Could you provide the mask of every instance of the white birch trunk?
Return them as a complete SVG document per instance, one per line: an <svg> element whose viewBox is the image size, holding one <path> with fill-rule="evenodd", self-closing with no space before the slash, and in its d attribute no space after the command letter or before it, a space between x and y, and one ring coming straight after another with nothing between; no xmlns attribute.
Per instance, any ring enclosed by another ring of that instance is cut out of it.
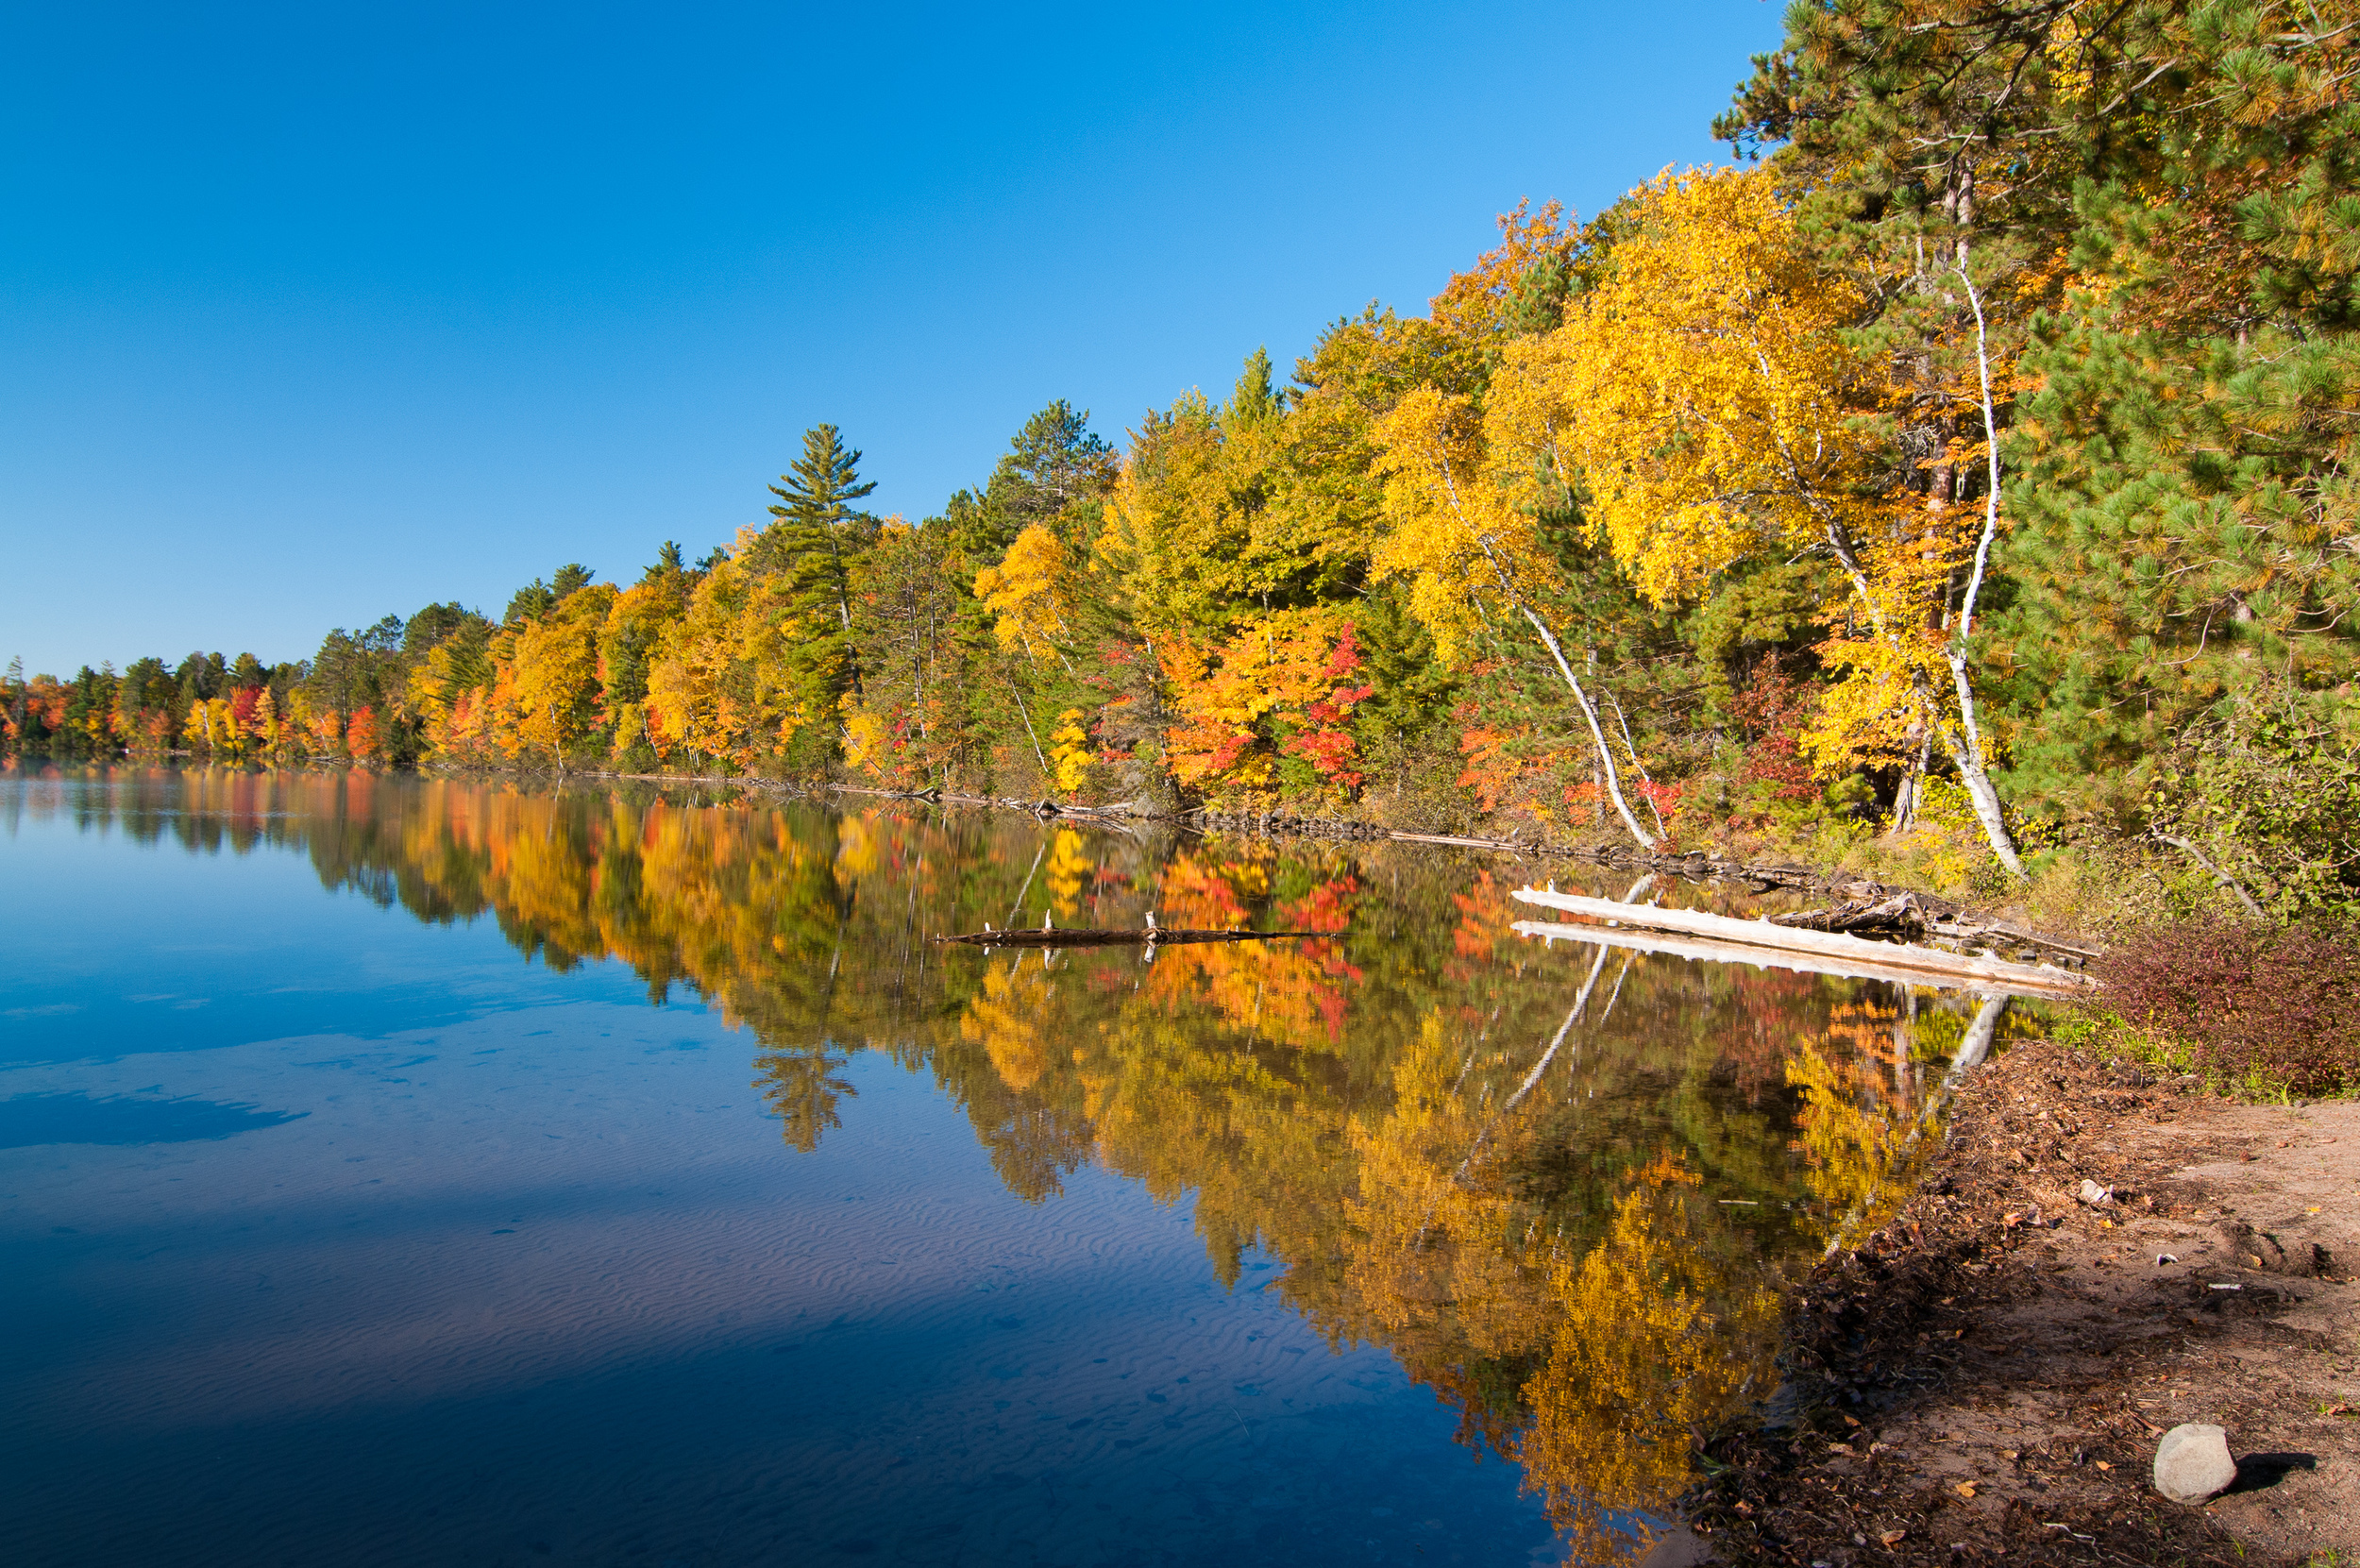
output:
<svg viewBox="0 0 2360 1568"><path fill-rule="evenodd" d="M1984 315L1967 270L1965 243L1962 240L1957 268L1975 315L1981 413L1986 430L1987 485L1985 514L1957 629L1947 655L1963 720L1962 743L1949 747L1993 852L2012 876L2023 881L2027 875L2003 819L1999 800L1983 766L1975 700L1968 674L1968 647L1976 607L1998 520L2000 475Z"/></svg>
<svg viewBox="0 0 2360 1568"><path fill-rule="evenodd" d="M1529 607L1519 603L1518 607L1553 657L1583 714L1593 739L1601 778L1625 825L1642 848L1653 851L1660 844L1641 827L1621 791L1618 769L1611 756L1594 704L1573 671L1555 634L1541 616Z"/></svg>

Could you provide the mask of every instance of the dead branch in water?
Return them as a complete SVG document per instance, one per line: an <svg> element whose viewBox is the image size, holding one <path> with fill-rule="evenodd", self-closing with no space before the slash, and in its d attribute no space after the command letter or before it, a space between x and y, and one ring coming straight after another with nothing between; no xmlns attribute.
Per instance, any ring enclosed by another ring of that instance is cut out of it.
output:
<svg viewBox="0 0 2360 1568"><path fill-rule="evenodd" d="M936 943L996 947L1050 949L1117 946L1154 946L1221 942L1235 942L1306 937L1334 937L1338 933L1305 931L1219 930L1178 928L1111 929L1099 928L988 930L979 933L936 936Z"/></svg>

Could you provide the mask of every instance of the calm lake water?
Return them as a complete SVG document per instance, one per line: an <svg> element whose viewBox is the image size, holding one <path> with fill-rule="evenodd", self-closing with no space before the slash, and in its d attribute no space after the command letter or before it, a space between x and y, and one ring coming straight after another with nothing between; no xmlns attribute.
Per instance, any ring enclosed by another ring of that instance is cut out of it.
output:
<svg viewBox="0 0 2360 1568"><path fill-rule="evenodd" d="M1518 1563L1612 1559L1689 1479L1693 1434L1770 1392L1778 1281L1811 1261L1891 1174L1971 1004L1887 986L1534 942L1511 933L1516 867L1441 852L1102 833L978 813L848 810L718 796L318 773L0 770L0 1521L16 1564ZM928 939L992 925L1138 925L1152 909L1165 927L1249 925L1327 935L1232 946L986 953Z"/></svg>

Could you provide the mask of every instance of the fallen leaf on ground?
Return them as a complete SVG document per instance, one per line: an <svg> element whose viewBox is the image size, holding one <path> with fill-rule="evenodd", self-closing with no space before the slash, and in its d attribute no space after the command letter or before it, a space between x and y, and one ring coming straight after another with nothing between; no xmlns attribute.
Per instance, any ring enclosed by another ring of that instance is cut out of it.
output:
<svg viewBox="0 0 2360 1568"><path fill-rule="evenodd" d="M1964 1498L1972 1499L1977 1495L1977 1488L1975 1483L1968 1481L1963 1481L1955 1484L1953 1490Z"/></svg>
<svg viewBox="0 0 2360 1568"><path fill-rule="evenodd" d="M2099 1460L2095 1461L2097 1468L2102 1471L2110 1471L2113 1467L2109 1461Z"/></svg>
<svg viewBox="0 0 2360 1568"><path fill-rule="evenodd" d="M1880 1543L1889 1548L1897 1544L1906 1538L1906 1530L1897 1528L1881 1532L1879 1538Z"/></svg>

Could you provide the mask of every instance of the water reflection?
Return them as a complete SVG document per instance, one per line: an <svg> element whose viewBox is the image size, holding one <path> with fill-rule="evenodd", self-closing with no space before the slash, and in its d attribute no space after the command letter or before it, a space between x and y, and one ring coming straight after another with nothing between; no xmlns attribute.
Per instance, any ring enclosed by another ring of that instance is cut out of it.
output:
<svg viewBox="0 0 2360 1568"><path fill-rule="evenodd" d="M1769 1391L1780 1278L1862 1221L1924 1139L1930 1087L1964 1025L1959 1003L1881 986L1529 942L1511 932L1513 869L1408 847L1285 845L1085 831L1007 816L861 810L637 789L542 791L497 782L207 770L25 779L0 796L0 833L28 815L205 852L273 847L307 855L320 881L436 923L491 918L512 946L560 971L596 958L627 963L653 999L691 991L751 1034L754 1084L788 1151L817 1151L858 1111L855 1063L868 1054L930 1076L963 1111L1001 1184L1028 1203L1052 1204L1086 1164L1138 1181L1159 1199L1192 1198L1193 1225L1221 1282L1234 1287L1253 1256L1281 1266L1273 1291L1334 1347L1379 1345L1457 1413L1461 1443L1516 1462L1580 1561L1613 1558L1689 1484L1695 1438ZM1153 910L1163 925L1316 931L1310 939L1165 949L984 953L932 943L936 934L1040 922L1137 926Z"/></svg>

